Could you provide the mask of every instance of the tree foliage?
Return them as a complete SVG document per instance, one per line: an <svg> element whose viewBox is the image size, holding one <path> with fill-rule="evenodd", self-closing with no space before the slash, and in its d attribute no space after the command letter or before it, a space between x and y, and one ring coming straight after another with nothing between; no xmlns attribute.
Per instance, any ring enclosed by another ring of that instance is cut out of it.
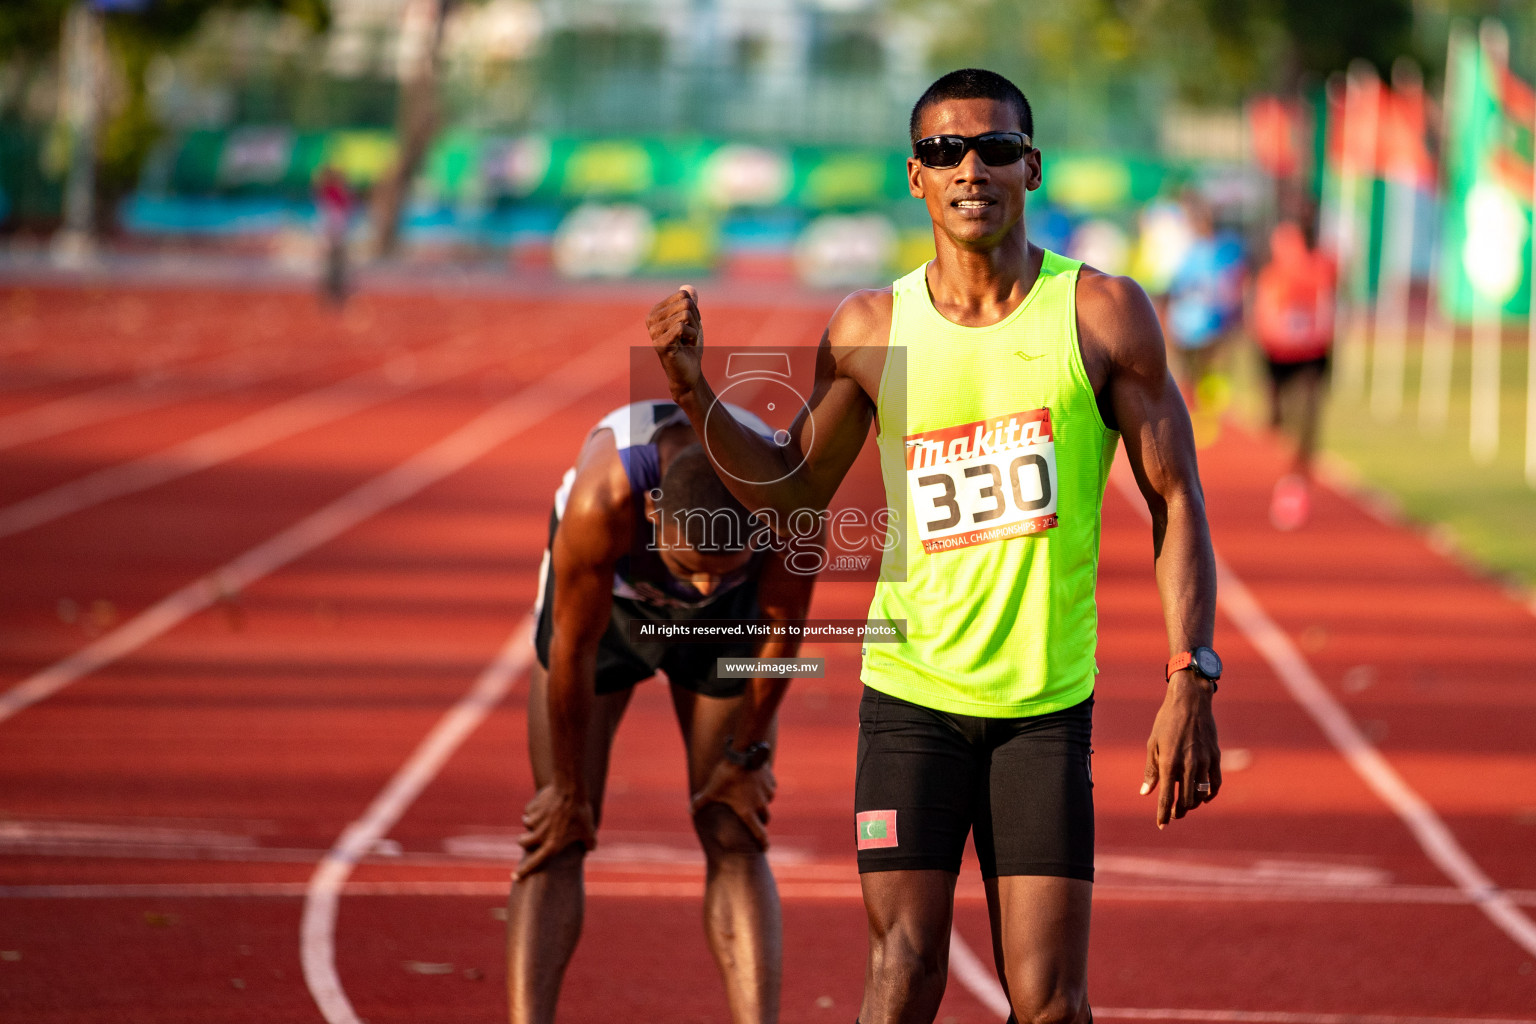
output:
<svg viewBox="0 0 1536 1024"><path fill-rule="evenodd" d="M324 31L330 24L329 0L147 0L140 9L112 9L101 13L109 63L106 78L110 84L97 131L96 179L100 227L109 227L117 201L135 187L141 169L161 131L147 93L147 74L157 55L171 51L186 42L207 15L216 10L264 10L292 15L313 31ZM58 55L65 16L76 0L26 0L20 3L0 3L0 57L34 68L52 62Z"/></svg>
<svg viewBox="0 0 1536 1024"><path fill-rule="evenodd" d="M1076 75L1127 75L1167 79L1186 99L1212 102L1231 101L1258 90L1292 87L1306 77L1322 77L1345 68L1352 59L1365 58L1385 71L1397 56L1414 51L1412 0L1083 0L1069 4L1041 4L1023 0L898 0L898 7L928 25L939 64L984 63L1001 69L1027 67L1035 80Z"/></svg>

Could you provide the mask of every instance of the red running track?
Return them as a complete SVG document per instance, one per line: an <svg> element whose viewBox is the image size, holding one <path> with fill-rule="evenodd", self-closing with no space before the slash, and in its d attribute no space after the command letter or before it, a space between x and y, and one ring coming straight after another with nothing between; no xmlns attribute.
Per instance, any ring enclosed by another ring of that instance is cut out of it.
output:
<svg viewBox="0 0 1536 1024"><path fill-rule="evenodd" d="M502 907L527 778L522 679L479 720L467 700L530 607L551 495L586 427L626 398L625 345L643 344L641 302L456 295L363 295L341 316L318 311L308 295L275 291L12 286L0 295L0 512L111 467L134 464L140 485L0 538L0 1005L0 1019L30 1022L323 1021L321 1006L374 1023L503 1019ZM1228 781L1217 804L1159 833L1137 788L1165 652L1146 527L1116 486L1105 499L1096 749L1099 850L1090 986L1098 1019L1330 1024L1536 1018L1536 954L1520 930L1536 913L1536 624L1529 609L1339 493L1323 491L1305 531L1275 534L1264 514L1281 453L1231 426L1201 460L1218 550L1255 604L1224 608L1217 635L1229 670L1218 703ZM687 821L680 746L664 692L644 684L619 735L602 846L592 859L587 931L566 983L565 1020L724 1021L724 1001L699 929L701 868ZM865 940L849 833L857 664L853 647L825 644L829 678L797 682L783 713L774 853L786 917L784 1020L847 1022L858 1008ZM732 306L705 295L711 338L813 344L832 304L813 297L775 308ZM997 1021L990 988L956 963L941 1021ZM436 766L403 779L421 744L457 706L467 731ZM961 881L956 934L984 952L987 924L973 867ZM868 584L821 585L815 615L861 617ZM247 438L188 465L184 442L221 431ZM5 425L51 416L62 429L7 446ZM326 390L311 420L280 404L353 379L342 403ZM111 388L112 414L68 420L81 395ZM1447 857L1497 886L1491 897L1446 874ZM373 804L392 782L415 781L393 808ZM1391 777L1373 789L1355 767L1370 762ZM1309 677L1320 685L1309 709L1292 694ZM156 400L135 402L123 384L144 381ZM323 919L328 883L336 883L335 920ZM256 379L212 393L232 372ZM1377 791L1399 784L1397 811Z"/></svg>

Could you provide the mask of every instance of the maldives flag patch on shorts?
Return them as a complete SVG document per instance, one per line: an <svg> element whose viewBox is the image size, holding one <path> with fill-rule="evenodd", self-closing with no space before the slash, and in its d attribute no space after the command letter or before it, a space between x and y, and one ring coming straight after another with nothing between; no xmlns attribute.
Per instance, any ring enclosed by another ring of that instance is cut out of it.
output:
<svg viewBox="0 0 1536 1024"><path fill-rule="evenodd" d="M857 849L861 850L894 847L898 845L896 813L895 809L860 812L856 813L857 839Z"/></svg>

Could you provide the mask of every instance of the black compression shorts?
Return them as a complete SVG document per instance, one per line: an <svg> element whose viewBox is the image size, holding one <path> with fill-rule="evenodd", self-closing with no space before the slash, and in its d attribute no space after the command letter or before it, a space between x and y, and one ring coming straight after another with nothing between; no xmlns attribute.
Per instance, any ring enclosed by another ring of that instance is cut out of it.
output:
<svg viewBox="0 0 1536 1024"><path fill-rule="evenodd" d="M761 617L757 597L758 584L755 576L719 596L716 600L696 609L664 608L614 594L609 624L599 642L596 663L596 693L609 694L628 689L662 669L672 683L707 697L735 697L743 693L749 680L737 678L720 679L715 671L718 658L753 658L759 645L752 640L720 643L681 643L673 641L636 642L630 638L631 621L674 622L695 618L718 619L753 619ZM552 556L547 565L535 635L535 649L540 665L547 670L552 635L555 577ZM552 514L550 528L550 552L559 519Z"/></svg>
<svg viewBox="0 0 1536 1024"><path fill-rule="evenodd" d="M1273 383L1278 387L1284 387L1291 379L1304 374L1314 373L1326 380L1330 364L1330 354L1326 353L1322 356L1297 362L1279 362L1265 355L1266 369Z"/></svg>
<svg viewBox="0 0 1536 1024"><path fill-rule="evenodd" d="M935 869L958 873L967 833L972 832L983 878L1007 875L1046 875L1092 880L1094 837L1091 766L1092 696L1075 707L1027 718L994 719L939 712L865 687L861 701L855 802L859 872Z"/></svg>

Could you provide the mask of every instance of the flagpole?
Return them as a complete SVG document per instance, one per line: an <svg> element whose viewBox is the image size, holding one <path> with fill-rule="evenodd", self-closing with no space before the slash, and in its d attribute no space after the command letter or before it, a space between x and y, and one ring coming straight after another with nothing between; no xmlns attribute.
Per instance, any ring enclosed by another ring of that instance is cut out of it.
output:
<svg viewBox="0 0 1536 1024"><path fill-rule="evenodd" d="M1418 413L1421 431L1436 433L1443 431L1448 416L1455 338L1455 323L1442 307L1445 261L1456 257L1445 250L1444 208L1437 229L1423 339ZM1449 34L1442 101L1440 178L1442 203L1448 199L1450 142L1453 119L1453 95L1457 78L1462 72L1460 63L1467 46L1471 45L1470 30L1463 21L1452 22Z"/></svg>
<svg viewBox="0 0 1536 1024"><path fill-rule="evenodd" d="M1357 399L1364 390L1369 339L1370 245L1374 200L1371 174L1377 134L1375 103L1366 96L1366 84L1375 73L1363 59L1354 61L1347 72L1346 83L1338 226L1340 259L1336 323L1341 326L1338 376L1341 396ZM1357 304L1348 293L1355 280L1363 280L1363 293ZM1357 190L1363 182L1365 190L1365 213L1361 217Z"/></svg>
<svg viewBox="0 0 1536 1024"><path fill-rule="evenodd" d="M70 160L63 193L63 224L52 240L53 259L62 266L75 267L90 264L94 254L94 238L97 138L101 109L103 32L100 14L86 0L76 0L65 14L61 43L63 88L61 98L62 118L69 130Z"/></svg>
<svg viewBox="0 0 1536 1024"><path fill-rule="evenodd" d="M1345 99L1343 92L1346 88L1342 75L1334 74L1325 82L1323 108L1325 121L1324 140L1324 155L1319 208L1317 212L1317 248L1330 247L1335 263L1334 295L1326 300L1319 295L1319 302L1328 301L1332 308L1329 319L1335 334L1335 348L1339 345L1338 335L1343 294L1342 284L1345 254L1343 239L1342 212L1343 165L1342 152L1330 171L1335 155L1333 143L1334 132L1342 142L1342 130L1334 123L1336 117L1342 118Z"/></svg>
<svg viewBox="0 0 1536 1024"><path fill-rule="evenodd" d="M1474 461L1485 465L1491 463L1497 455L1500 429L1500 376L1502 321L1502 304L1474 287L1472 355L1472 377L1469 446ZM1480 41L1484 58L1494 60L1502 71L1507 62L1508 38L1502 24L1492 19L1485 19L1480 28Z"/></svg>
<svg viewBox="0 0 1536 1024"><path fill-rule="evenodd" d="M1499 443L1501 311L1496 302L1474 291L1473 303L1471 408L1469 445L1474 461L1487 466L1496 457Z"/></svg>
<svg viewBox="0 0 1536 1024"><path fill-rule="evenodd" d="M1388 153L1384 168L1386 213L1376 301L1375 331L1371 365L1371 410L1378 421L1393 421L1400 415L1403 402L1405 352L1407 340L1417 201L1417 167L1403 165L1401 152ZM1415 110L1422 110L1422 83L1417 67L1408 58L1400 58L1393 66L1392 103L1397 107L1399 123L1406 117L1405 105L1411 101ZM1413 125L1399 124L1398 132L1417 130Z"/></svg>
<svg viewBox="0 0 1536 1024"><path fill-rule="evenodd" d="M1531 234L1531 253L1528 265L1531 277L1530 298L1528 314L1527 393L1524 477L1529 487L1536 490L1536 173L1533 173L1532 199L1533 227ZM1536 119L1533 119L1532 130L1536 134Z"/></svg>

